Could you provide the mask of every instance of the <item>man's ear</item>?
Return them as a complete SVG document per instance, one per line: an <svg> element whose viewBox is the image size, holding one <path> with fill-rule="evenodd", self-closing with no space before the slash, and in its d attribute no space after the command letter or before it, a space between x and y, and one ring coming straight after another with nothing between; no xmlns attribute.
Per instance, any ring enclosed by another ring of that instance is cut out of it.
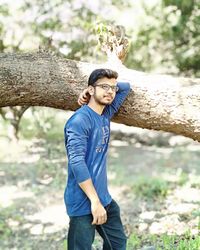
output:
<svg viewBox="0 0 200 250"><path fill-rule="evenodd" d="M91 96L94 95L94 87L91 85L89 85L88 88L88 92Z"/></svg>

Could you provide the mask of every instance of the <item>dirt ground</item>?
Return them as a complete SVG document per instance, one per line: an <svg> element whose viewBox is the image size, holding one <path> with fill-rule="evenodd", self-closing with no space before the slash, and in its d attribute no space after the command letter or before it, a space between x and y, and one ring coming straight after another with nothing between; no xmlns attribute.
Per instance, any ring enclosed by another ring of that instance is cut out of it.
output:
<svg viewBox="0 0 200 250"><path fill-rule="evenodd" d="M176 234L181 236L188 232L195 236L199 233L200 199L200 144L183 138L170 135L167 139L163 136L140 134L132 132L120 133L116 127L111 138L108 163L108 177L110 185L110 192L115 200L120 204L123 223L128 237L135 233L142 235ZM65 212L63 197L66 178L66 161L64 145L62 140L52 141L47 141L43 139L21 140L17 143L13 143L5 138L1 138L0 143L1 150L0 155L0 250L17 249L23 250L34 249L44 249L53 250L66 249L66 238L68 223L68 218ZM97 234L93 249L101 249L101 238ZM151 179L153 180L148 192L141 195L144 185ZM155 186L155 190L151 189L155 180L161 180L161 184ZM166 193L162 195L162 183L167 183ZM158 189L160 193L156 195Z"/></svg>

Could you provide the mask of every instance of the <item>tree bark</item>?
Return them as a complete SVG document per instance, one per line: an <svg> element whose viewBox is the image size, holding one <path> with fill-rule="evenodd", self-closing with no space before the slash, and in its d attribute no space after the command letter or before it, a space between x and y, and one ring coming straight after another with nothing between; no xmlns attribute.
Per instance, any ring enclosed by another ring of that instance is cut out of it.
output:
<svg viewBox="0 0 200 250"><path fill-rule="evenodd" d="M17 54L14 53L10 54L0 54L0 107L11 106L43 106L66 110L75 110L78 108L77 99L79 94L87 85L87 79L92 70L97 68L104 67L115 69L119 74L119 79L131 82L132 90L118 113L113 119L113 121L124 124L144 128L171 132L189 137L200 142L200 79L195 79L177 78L165 75L156 75L148 74L128 69L119 62L110 61L104 64L93 64L68 60L47 53Z"/></svg>

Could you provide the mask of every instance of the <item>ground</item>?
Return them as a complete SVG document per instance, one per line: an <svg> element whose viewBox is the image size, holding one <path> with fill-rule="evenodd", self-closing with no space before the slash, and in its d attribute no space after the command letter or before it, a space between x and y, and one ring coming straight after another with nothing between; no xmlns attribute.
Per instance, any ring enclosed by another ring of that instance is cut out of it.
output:
<svg viewBox="0 0 200 250"><path fill-rule="evenodd" d="M122 218L126 233L129 239L127 250L140 249L145 246L154 245L159 249L200 250L200 239L198 235L200 228L200 212L199 208L200 200L200 144L185 138L163 133L148 132L144 130L133 129L113 124L110 145L108 163L108 175L110 192L115 200L120 204ZM66 238L68 222L63 201L63 195L67 174L65 150L62 136L54 138L41 138L21 139L17 142L12 142L4 136L0 141L1 150L0 155L0 250L17 249L23 250L34 249L42 249L55 250L66 249ZM97 235L92 249L101 249L101 238Z"/></svg>

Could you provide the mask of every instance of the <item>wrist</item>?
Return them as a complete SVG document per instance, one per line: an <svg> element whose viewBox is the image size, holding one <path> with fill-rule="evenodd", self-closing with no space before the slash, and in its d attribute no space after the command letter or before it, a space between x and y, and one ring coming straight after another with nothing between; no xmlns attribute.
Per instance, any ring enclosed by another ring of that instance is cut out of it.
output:
<svg viewBox="0 0 200 250"><path fill-rule="evenodd" d="M98 197L94 197L90 199L91 203L92 204L96 204L100 203L100 201Z"/></svg>

